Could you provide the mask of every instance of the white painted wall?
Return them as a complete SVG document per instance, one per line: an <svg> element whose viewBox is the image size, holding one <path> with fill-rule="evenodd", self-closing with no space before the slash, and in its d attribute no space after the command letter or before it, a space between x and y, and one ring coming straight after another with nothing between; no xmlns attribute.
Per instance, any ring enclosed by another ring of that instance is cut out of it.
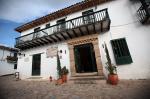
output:
<svg viewBox="0 0 150 99"><path fill-rule="evenodd" d="M3 49L0 49L0 76L9 74L13 74L15 72L14 68L14 64L12 63L8 63L6 59L8 55L9 57L10 55L10 53L13 55L13 53L10 52L10 51L4 50L4 55L3 53Z"/></svg>
<svg viewBox="0 0 150 99"><path fill-rule="evenodd" d="M55 79L57 79L57 59L56 57L50 58L52 57L47 58L46 51L49 48L56 46L58 46L58 50L62 50L63 52L64 53L59 53L60 56L62 56L62 59L60 59L61 65L61 67L66 66L69 70L70 71L69 53L69 51L68 47L66 43L61 43L53 45L48 45L44 46L31 49L20 52L25 54L25 57L22 56L22 57L18 59L18 66L17 71L21 72L20 73L20 77L23 79L32 77L32 55L40 53L44 53L42 54L41 55L41 74L40 76L44 78L42 79L47 79L51 76ZM66 53L65 55L65 51L66 49Z"/></svg>
<svg viewBox="0 0 150 99"><path fill-rule="evenodd" d="M113 63L115 64L115 60L114 57L110 43L110 40L120 38L124 38L125 36L128 45L131 56L133 60L133 63L126 65L122 65L118 66L118 74L120 79L143 79L150 78L150 63L149 59L150 53L150 45L149 47L150 38L149 40L150 35L149 30L150 32L150 26L142 25L138 20L137 15L136 17L136 12L139 7L139 3L133 3L129 0L113 0L115 1L108 2L97 6L97 10L94 6L93 9L97 11L106 8L108 8L109 16L110 14L111 24L110 31L109 31L105 33L100 33L99 37L99 45L101 56L102 61L104 69L105 76L107 76L107 73L105 69L105 64L106 60L104 51L103 50L102 45L105 41L107 43L108 49ZM54 45L44 45L46 46L42 46L35 48L26 50L21 53L25 53L25 56L18 60L18 71L20 72L21 76L22 79L26 78L31 77L32 65L32 55L35 54L43 52L41 59L41 76L45 78L47 78L51 75L52 77L56 79L57 77L57 73L56 69L57 63L56 58L47 58L46 55L46 49ZM58 45L58 49L66 50L68 54L63 54L62 57L61 62L62 66L66 65L69 70L70 70L69 56L69 52L68 48L67 43L62 43L62 42L58 44L55 44ZM83 11L82 11L66 16L68 20L76 17L81 16ZM20 34L24 35L29 33L33 31L33 29L31 29ZM57 24L55 19L54 21L50 22L51 25ZM44 28L45 24L41 26Z"/></svg>
<svg viewBox="0 0 150 99"><path fill-rule="evenodd" d="M101 33L99 36L99 45L102 57L103 66L105 67L106 57L105 59L105 54L103 50L102 45L105 41L106 42L108 47L111 58L113 63L115 64L114 54L113 54L111 45L110 44L110 40L120 38L124 38L125 36L128 45L131 56L133 60L133 63L126 65L119 65L118 68L118 72L119 78L124 79L143 79L150 78L150 62L149 58L150 54L150 45L149 47L150 38L149 40L150 34L150 26L142 25L138 20L136 16L136 12L139 6L137 5L139 4L132 4L130 0L118 0L105 4L104 4L98 8L102 8L106 6L108 7L111 20L111 24L110 31L109 31L105 33Z"/></svg>

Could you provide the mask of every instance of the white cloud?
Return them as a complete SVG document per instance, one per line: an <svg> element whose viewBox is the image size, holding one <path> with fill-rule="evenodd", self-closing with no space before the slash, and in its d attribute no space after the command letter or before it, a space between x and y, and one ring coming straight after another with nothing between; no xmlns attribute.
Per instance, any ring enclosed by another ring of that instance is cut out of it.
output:
<svg viewBox="0 0 150 99"><path fill-rule="evenodd" d="M50 13L51 12L55 11L68 6L77 2L83 1L81 0L0 0L0 19L3 19L19 23L22 23L33 20L34 19Z"/></svg>

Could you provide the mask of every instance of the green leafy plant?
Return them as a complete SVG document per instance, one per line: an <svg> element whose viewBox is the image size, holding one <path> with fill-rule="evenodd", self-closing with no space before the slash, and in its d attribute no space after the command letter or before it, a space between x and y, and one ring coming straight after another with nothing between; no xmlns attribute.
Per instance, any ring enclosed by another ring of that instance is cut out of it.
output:
<svg viewBox="0 0 150 99"><path fill-rule="evenodd" d="M66 67L65 65L61 70L61 74L63 75L67 75L69 72L69 71Z"/></svg>
<svg viewBox="0 0 150 99"><path fill-rule="evenodd" d="M13 63L17 62L18 58L13 56L7 56L7 58L6 58L8 62Z"/></svg>
<svg viewBox="0 0 150 99"><path fill-rule="evenodd" d="M61 66L60 59L57 51L57 70L58 78L61 78L61 74L62 76L61 71Z"/></svg>
<svg viewBox="0 0 150 99"><path fill-rule="evenodd" d="M118 73L117 72L116 66L114 66L111 62L110 56L108 50L106 43L104 44L105 46L105 51L107 60L106 65L106 69L110 72L108 73L113 75Z"/></svg>
<svg viewBox="0 0 150 99"><path fill-rule="evenodd" d="M106 68L109 72L109 74L113 74L111 75L117 74L117 68L116 70L117 67L113 65L111 66L108 65L108 61L106 64L107 65Z"/></svg>

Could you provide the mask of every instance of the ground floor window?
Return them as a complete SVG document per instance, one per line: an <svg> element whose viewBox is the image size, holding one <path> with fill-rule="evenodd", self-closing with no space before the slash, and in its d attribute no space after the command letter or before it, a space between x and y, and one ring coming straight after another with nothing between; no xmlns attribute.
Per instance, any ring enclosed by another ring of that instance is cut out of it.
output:
<svg viewBox="0 0 150 99"><path fill-rule="evenodd" d="M125 38L119 38L121 39L117 39L111 40L111 43L115 58L117 66L118 65L128 64L132 63L132 59L129 51L127 43Z"/></svg>
<svg viewBox="0 0 150 99"><path fill-rule="evenodd" d="M17 64L14 64L14 69L17 69Z"/></svg>

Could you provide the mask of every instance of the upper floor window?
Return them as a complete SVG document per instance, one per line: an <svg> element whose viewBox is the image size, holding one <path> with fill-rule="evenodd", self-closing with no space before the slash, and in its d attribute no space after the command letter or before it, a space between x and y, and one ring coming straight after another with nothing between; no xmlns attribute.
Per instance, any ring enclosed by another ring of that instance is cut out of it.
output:
<svg viewBox="0 0 150 99"><path fill-rule="evenodd" d="M120 65L132 63L132 59L129 51L127 43L125 38L121 38L119 39L111 40L112 47L114 54L117 66L118 65Z"/></svg>
<svg viewBox="0 0 150 99"><path fill-rule="evenodd" d="M83 17L84 15L83 20L84 24L86 24L91 23L95 21L95 17L93 13L92 15L93 12L93 9L89 10L88 10L84 12L82 12Z"/></svg>
<svg viewBox="0 0 150 99"><path fill-rule="evenodd" d="M58 20L57 23L58 24L57 27L57 31L62 31L60 30L66 29L66 25L65 20L66 22L65 17L64 19Z"/></svg>
<svg viewBox="0 0 150 99"><path fill-rule="evenodd" d="M50 27L50 23L48 23L47 25L46 23L46 28L49 28Z"/></svg>
<svg viewBox="0 0 150 99"><path fill-rule="evenodd" d="M34 29L34 32L38 32L40 29L40 27L38 27Z"/></svg>
<svg viewBox="0 0 150 99"><path fill-rule="evenodd" d="M37 31L40 31L40 27L38 27L34 29L35 34L34 32L33 37L33 39L38 38L40 35L41 34Z"/></svg>

